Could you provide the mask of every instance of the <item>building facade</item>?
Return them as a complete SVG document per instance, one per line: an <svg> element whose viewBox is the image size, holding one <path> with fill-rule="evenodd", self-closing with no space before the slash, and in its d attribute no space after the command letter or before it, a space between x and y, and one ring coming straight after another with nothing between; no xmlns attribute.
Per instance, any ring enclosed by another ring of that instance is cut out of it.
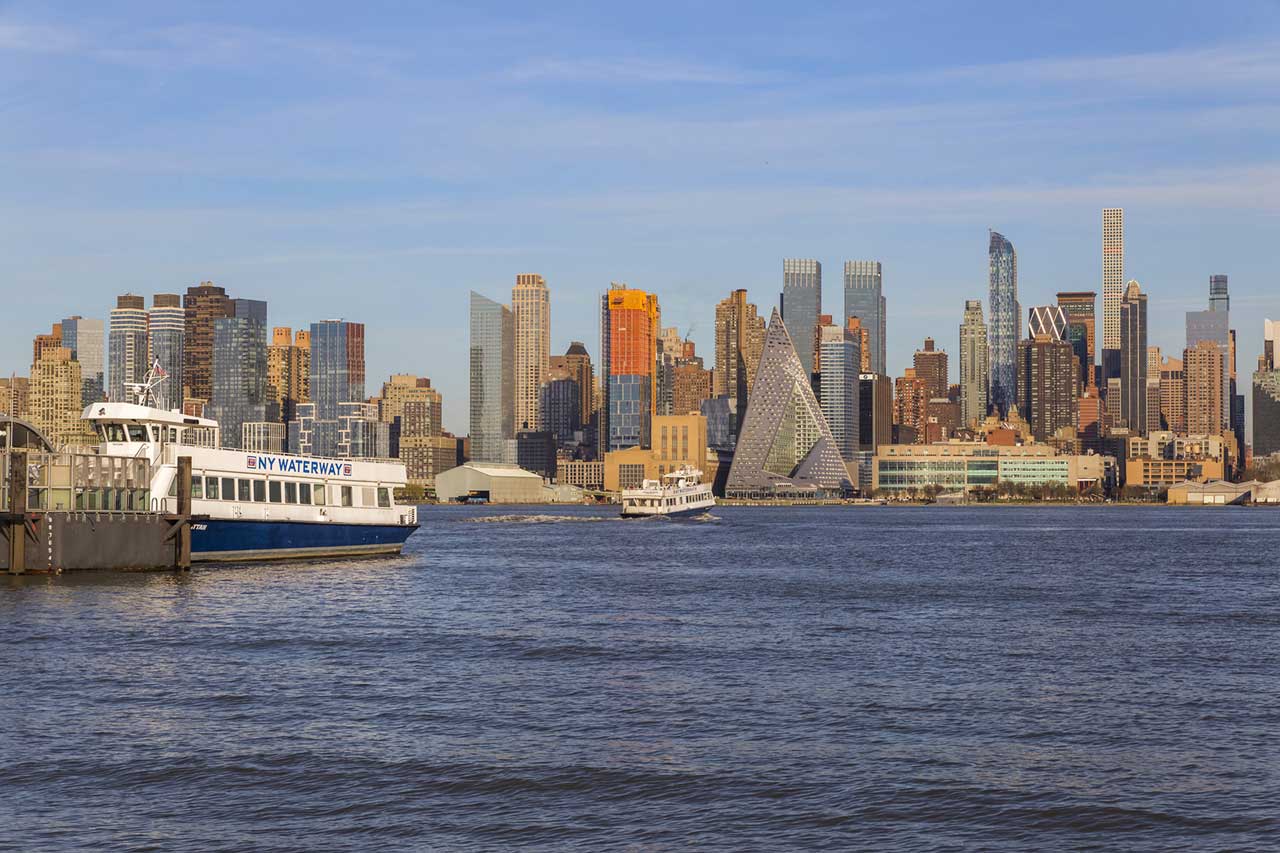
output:
<svg viewBox="0 0 1280 853"><path fill-rule="evenodd" d="M266 364L267 354L267 302L258 300L234 299L231 305L231 316L216 318L213 324L212 351L213 355L212 392L208 407L209 415L220 423L223 447L239 448L244 438L243 424L248 423L262 423L278 420L278 414L271 403L268 393Z"/></svg>
<svg viewBox="0 0 1280 853"><path fill-rule="evenodd" d="M149 348L148 365L157 365L163 373L165 381L161 388L168 408L180 409L184 398L185 342L185 313L179 294L154 294L148 318L149 328L148 344Z"/></svg>
<svg viewBox="0 0 1280 853"><path fill-rule="evenodd" d="M1120 306L1120 388L1121 392L1120 411L1121 422L1134 434L1144 434L1148 427L1147 385L1148 381L1148 356L1147 295L1143 294L1137 281L1131 281L1127 284Z"/></svg>
<svg viewBox="0 0 1280 853"><path fill-rule="evenodd" d="M988 406L988 388L990 373L988 334L980 300L966 300L964 314L959 333L959 365L961 417L962 425L967 427L986 417Z"/></svg>
<svg viewBox="0 0 1280 853"><path fill-rule="evenodd" d="M549 368L550 350L550 306L549 291L542 276L534 273L517 274L511 302L514 335L515 423L517 429L539 429L539 394Z"/></svg>
<svg viewBox="0 0 1280 853"><path fill-rule="evenodd" d="M1028 486L1063 485L1081 492L1097 483L1106 489L1114 475L1115 458L1095 455L1063 454L1048 445L996 445L979 442L950 442L922 445L887 445L880 448L873 459L872 488L888 494L924 491L931 488L946 492L994 491L1001 483L1014 483Z"/></svg>
<svg viewBox="0 0 1280 853"><path fill-rule="evenodd" d="M1252 393L1253 440L1252 444L1254 459L1280 452L1280 370L1277 365L1277 339L1280 335L1280 322L1267 319L1264 323L1264 339L1263 352L1258 361L1258 370L1253 374Z"/></svg>
<svg viewBox="0 0 1280 853"><path fill-rule="evenodd" d="M1021 310L1018 300L1017 279L1017 255L1011 242L999 233L991 231L989 242L990 369L991 377L989 396L991 407L1004 416L1017 401L1018 348Z"/></svg>
<svg viewBox="0 0 1280 853"><path fill-rule="evenodd" d="M860 445L859 435L860 369L861 362L860 339L844 327L832 324L819 327L819 362L821 367L818 386L820 407L829 427L837 448L846 463L856 463Z"/></svg>
<svg viewBox="0 0 1280 853"><path fill-rule="evenodd" d="M1068 327L1066 337L1071 342L1081 368L1081 387L1096 386L1096 355L1095 328L1096 292L1088 291L1071 291L1057 293L1057 303L1066 315Z"/></svg>
<svg viewBox="0 0 1280 853"><path fill-rule="evenodd" d="M595 412L595 372L590 356L583 342L573 340L563 356L551 356L548 369L562 371L578 384L580 407L579 422L585 430L591 423Z"/></svg>
<svg viewBox="0 0 1280 853"><path fill-rule="evenodd" d="M297 419L297 406L309 399L310 375L310 330L299 330L296 336L290 327L274 327L268 351L268 376L269 394L279 410L282 422L287 423Z"/></svg>
<svg viewBox="0 0 1280 853"><path fill-rule="evenodd" d="M924 384L926 395L929 399L946 397L949 389L949 373L948 354L943 350L937 350L934 338L926 337L922 349L916 351L912 359L916 377Z"/></svg>
<svg viewBox="0 0 1280 853"><path fill-rule="evenodd" d="M780 300L782 320L786 323L802 365L810 376L814 371L815 347L819 315L822 311L822 269L819 261L812 259L783 259L783 289Z"/></svg>
<svg viewBox="0 0 1280 853"><path fill-rule="evenodd" d="M615 281L601 300L601 379L603 403L599 424L601 449L607 452L638 446L649 446L651 424L656 408L656 384L657 342L660 325L660 316L657 296Z"/></svg>
<svg viewBox="0 0 1280 853"><path fill-rule="evenodd" d="M1222 415L1222 402L1225 395L1223 363L1225 359L1222 349L1211 340L1203 340L1184 351L1183 369L1186 405L1185 428L1187 433L1198 434L1217 434L1226 428Z"/></svg>
<svg viewBox="0 0 1280 853"><path fill-rule="evenodd" d="M1124 292L1124 213L1122 208L1104 208L1102 212L1102 257L1103 325L1102 350L1119 351L1121 343L1120 307ZM1109 359L1104 355L1104 365L1115 358ZM1103 380L1109 379L1111 375L1104 375Z"/></svg>
<svg viewBox="0 0 1280 853"><path fill-rule="evenodd" d="M310 327L309 387L313 421L309 441L301 445L303 455L328 456L348 455L344 448L358 447L361 438L344 441L341 436L344 403L365 403L365 330L363 324L334 319L312 323ZM363 419L363 410L346 409L346 416L349 423ZM360 457L379 458L377 453L357 453ZM358 424L354 429L363 430Z"/></svg>
<svg viewBox="0 0 1280 853"><path fill-rule="evenodd" d="M712 380L712 397L729 397L733 402L737 412L745 412L748 396L757 371L766 333L765 320L758 315L757 306L748 302L746 289L738 289L717 304L715 311L715 363Z"/></svg>
<svg viewBox="0 0 1280 853"><path fill-rule="evenodd" d="M1078 388L1073 349L1068 342L1053 339L1046 334L1019 342L1018 408L1030 427L1032 435L1038 442L1046 442L1062 428L1075 426L1075 406Z"/></svg>
<svg viewBox="0 0 1280 853"><path fill-rule="evenodd" d="M865 371L887 376L886 355L887 302L883 292L882 264L878 261L859 260L846 262L844 266L844 318L858 317L868 334L870 366Z"/></svg>
<svg viewBox="0 0 1280 853"><path fill-rule="evenodd" d="M470 429L471 459L481 462L501 462L504 456L506 440L514 438L514 323L512 313L506 306L472 292L470 296Z"/></svg>
<svg viewBox="0 0 1280 853"><path fill-rule="evenodd" d="M128 393L128 385L142 382L149 367L148 359L148 318L143 297L130 294L118 296L116 309L111 310L109 328L109 357L108 394L112 401L135 401Z"/></svg>
<svg viewBox="0 0 1280 853"><path fill-rule="evenodd" d="M77 315L63 320L61 324L63 343L72 353L72 358L80 363L82 378L82 399L85 404L102 400L106 392L105 377L105 351L106 343L104 325L102 319L88 319Z"/></svg>
<svg viewBox="0 0 1280 853"><path fill-rule="evenodd" d="M183 299L185 319L184 354L184 368L183 375L190 399L209 401L212 395L214 324L217 319L233 316L234 307L224 288L216 286L206 280L199 285L188 288Z"/></svg>

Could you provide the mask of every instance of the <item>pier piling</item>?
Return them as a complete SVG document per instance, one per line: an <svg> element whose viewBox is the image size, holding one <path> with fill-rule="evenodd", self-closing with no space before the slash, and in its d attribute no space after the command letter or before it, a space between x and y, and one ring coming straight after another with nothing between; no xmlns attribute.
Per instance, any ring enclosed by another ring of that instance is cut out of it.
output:
<svg viewBox="0 0 1280 853"><path fill-rule="evenodd" d="M13 574L24 574L26 567L25 549L27 534L26 514L27 506L27 455L25 450L15 449L10 450L7 488L8 496L7 512L4 519L8 544L8 573Z"/></svg>

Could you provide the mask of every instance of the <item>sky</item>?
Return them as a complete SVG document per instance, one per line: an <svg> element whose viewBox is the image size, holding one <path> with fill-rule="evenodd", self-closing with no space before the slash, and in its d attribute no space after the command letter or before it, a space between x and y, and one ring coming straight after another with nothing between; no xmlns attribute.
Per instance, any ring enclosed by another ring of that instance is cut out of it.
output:
<svg viewBox="0 0 1280 853"><path fill-rule="evenodd" d="M237 297L267 299L270 324L297 327L336 316L365 323L369 394L393 371L429 376L443 394L446 428L467 432L467 293L508 301L516 273L541 272L552 292L552 353L579 339L598 354L598 296L615 280L658 293L665 324L689 330L710 363L715 301L743 286L766 315L777 302L784 257L814 257L824 264L824 311L842 311L841 273L845 259L880 259L884 268L890 372L899 375L927 334L954 355L965 298L987 299L987 228L1003 232L1017 247L1022 306L1052 303L1057 290L1101 289L1101 207L1126 209L1126 272L1150 295L1150 342L1174 353L1184 346L1183 312L1205 308L1209 274L1228 273L1245 377L1260 353L1262 318L1280 316L1280 2L980 3L552 3L124 2L0 2L0 373L27 372L32 337L66 315L106 316L119 293L176 292L210 279Z"/></svg>

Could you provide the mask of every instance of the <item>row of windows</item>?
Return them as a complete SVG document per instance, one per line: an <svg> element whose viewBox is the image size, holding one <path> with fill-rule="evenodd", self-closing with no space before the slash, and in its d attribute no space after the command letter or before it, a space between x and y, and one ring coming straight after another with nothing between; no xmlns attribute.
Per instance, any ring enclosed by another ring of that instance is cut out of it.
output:
<svg viewBox="0 0 1280 853"><path fill-rule="evenodd" d="M319 484L301 482L223 477L206 477L192 476L191 499L326 506L326 486ZM336 502L328 505L347 507L358 506L388 508L392 505L389 487L356 487L344 485L335 488L333 498ZM176 479L170 490L171 497L176 495Z"/></svg>

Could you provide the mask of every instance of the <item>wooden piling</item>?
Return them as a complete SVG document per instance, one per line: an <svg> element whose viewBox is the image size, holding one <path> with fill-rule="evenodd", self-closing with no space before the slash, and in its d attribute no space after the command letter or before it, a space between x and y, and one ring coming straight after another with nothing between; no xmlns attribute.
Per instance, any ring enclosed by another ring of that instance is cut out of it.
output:
<svg viewBox="0 0 1280 853"><path fill-rule="evenodd" d="M25 547L27 535L26 515L28 494L27 485L28 467L26 450L15 448L10 451L9 461L8 494L8 511L7 530L9 549L9 557L8 570L10 574L24 574L26 569Z"/></svg>
<svg viewBox="0 0 1280 853"><path fill-rule="evenodd" d="M191 530L190 521L192 506L191 498L192 490L192 460L190 456L179 456L177 460L177 512L180 517L177 544L176 567L181 570L189 570L191 566Z"/></svg>

